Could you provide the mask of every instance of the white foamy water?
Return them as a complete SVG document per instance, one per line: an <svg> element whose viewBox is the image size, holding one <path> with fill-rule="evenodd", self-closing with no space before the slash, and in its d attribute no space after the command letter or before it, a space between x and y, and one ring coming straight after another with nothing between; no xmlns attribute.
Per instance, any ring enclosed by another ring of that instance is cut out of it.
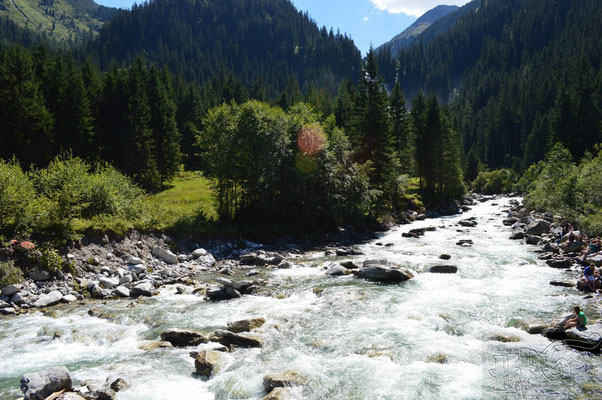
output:
<svg viewBox="0 0 602 400"><path fill-rule="evenodd" d="M294 370L306 376L307 384L291 392L294 399L391 399L596 398L591 390L602 387L600 358L557 346L542 337L507 327L510 321L519 318L533 324L555 320L569 313L574 305L583 305L591 320L599 319L597 311L574 290L550 286L549 281L575 279L564 271L551 269L537 259L532 247L508 239L511 231L502 225L501 211L508 199L480 204L464 215L418 222L391 230L373 242L360 246L365 255L350 258L359 262L371 258L384 258L417 272L414 279L399 285L381 285L346 277L328 277L320 267L304 267L275 271L268 275L278 297L249 296L229 302L209 303L196 296L173 294L176 290L166 288L160 296L131 305L132 301L115 301L60 308L46 316L40 313L0 320L0 399L18 399L18 382L22 374L63 364L69 368L76 380L103 383L108 377L121 376L131 385L117 395L118 400L217 399L259 399L264 396L261 379L267 374ZM194 377L194 361L188 354L191 349L160 349L148 354L138 348L142 342L156 339L167 328L193 328L208 332L225 327L228 321L263 315L268 321L258 332L264 339L263 349L240 349L225 356L224 365L210 381ZM340 259L313 252L293 260L299 265L325 264ZM423 273L429 265L455 264L460 270L454 275ZM438 228L419 239L401 238L401 234L411 229L430 226ZM478 226L470 229L457 226L458 220L477 216ZM454 243L461 239L473 239L474 245L466 249ZM86 312L90 308L107 313L103 318L91 317ZM516 342L501 343L495 336L506 337ZM438 258L443 253L453 256L445 262ZM391 243L391 248L377 245Z"/></svg>

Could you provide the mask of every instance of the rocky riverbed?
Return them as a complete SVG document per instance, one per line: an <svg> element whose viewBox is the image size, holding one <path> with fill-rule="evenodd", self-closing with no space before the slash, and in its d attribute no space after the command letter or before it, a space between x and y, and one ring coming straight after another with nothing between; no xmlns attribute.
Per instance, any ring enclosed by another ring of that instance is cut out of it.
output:
<svg viewBox="0 0 602 400"><path fill-rule="evenodd" d="M425 398L491 398L499 387L488 371L495 371L497 355L508 356L523 348L537 352L540 371L556 368L559 355L588 371L576 370L565 376L569 385L556 386L541 376L532 377L530 390L555 391L571 397L599 388L599 363L559 342L562 347L550 353L551 340L535 332L537 327L548 328L569 313L573 305L580 304L588 312L593 332L597 329L600 310L595 300L585 299L575 288L549 285L570 280L575 273L549 267L533 247L508 237L533 224L539 216L526 213L514 228L501 224L511 206L517 214L521 207L514 199L475 197L463 215L426 219L421 216L410 226L398 226L368 241L351 241L343 246L324 246L281 243L270 247L246 241L180 245L164 237L143 237L133 233L122 241L102 240L84 245L68 254L78 276L52 276L44 281L30 281L9 296L7 305L21 315L3 317L0 338L0 398L20 398L19 381L23 376L57 366L66 366L72 383L59 398L169 399L174 397L208 399L244 398L249 399L306 399ZM56 306L38 307L34 304L57 290L62 297ZM11 301L16 293L27 299L19 305ZM129 290L129 297L120 297L119 286ZM63 298L72 295L77 299L67 304ZM117 391L111 386L120 379Z"/></svg>

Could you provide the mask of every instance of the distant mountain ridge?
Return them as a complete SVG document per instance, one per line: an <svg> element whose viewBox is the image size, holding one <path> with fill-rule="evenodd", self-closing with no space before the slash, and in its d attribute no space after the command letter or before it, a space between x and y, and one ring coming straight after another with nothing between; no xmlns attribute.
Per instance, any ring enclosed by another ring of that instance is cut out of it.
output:
<svg viewBox="0 0 602 400"><path fill-rule="evenodd" d="M64 40L79 40L93 32L98 32L104 23L116 15L118 9L98 5L92 0L0 0L0 17L4 17L17 25L31 30L37 33L59 41Z"/></svg>
<svg viewBox="0 0 602 400"><path fill-rule="evenodd" d="M382 48L388 46L390 47L393 54L397 53L400 49L408 46L425 31L436 21L459 9L458 6L440 5L428 11L419 18L409 27L389 41L378 48L377 51Z"/></svg>

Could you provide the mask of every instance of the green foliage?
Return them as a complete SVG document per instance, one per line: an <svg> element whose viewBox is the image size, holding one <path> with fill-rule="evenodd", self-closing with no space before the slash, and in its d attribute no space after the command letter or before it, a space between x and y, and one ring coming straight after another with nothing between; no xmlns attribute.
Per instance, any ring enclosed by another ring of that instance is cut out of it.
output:
<svg viewBox="0 0 602 400"><path fill-rule="evenodd" d="M472 184L472 188L479 193L488 194L503 194L512 192L514 189L516 181L516 176L514 172L508 169L502 169L498 170L480 172Z"/></svg>
<svg viewBox="0 0 602 400"><path fill-rule="evenodd" d="M548 154L545 160L527 170L518 185L527 189L526 203L529 207L554 212L574 221L583 229L590 234L602 234L602 228L602 180L602 147L596 147L597 154L595 157L587 154L579 165L573 164L570 152L558 143Z"/></svg>
<svg viewBox="0 0 602 400"><path fill-rule="evenodd" d="M86 219L98 221L119 219L131 229L134 222L143 220L148 215L144 192L132 183L130 179L108 166L99 166L92 172L90 165L78 158L57 158L45 169L33 169L26 174L15 162L9 163L0 160L0 214L1 218L0 231L8 235L21 234L25 235L32 232L43 233L68 237L76 228L75 220Z"/></svg>
<svg viewBox="0 0 602 400"><path fill-rule="evenodd" d="M12 260L8 260L10 261L4 262L0 261L0 287L15 284L22 282L24 278L21 269L15 266Z"/></svg>
<svg viewBox="0 0 602 400"><path fill-rule="evenodd" d="M63 261L57 250L48 245L43 245L40 249L39 263L45 270L49 272L53 272L60 271L62 268Z"/></svg>
<svg viewBox="0 0 602 400"><path fill-rule="evenodd" d="M349 144L343 132L334 126L334 119L328 119L321 125L313 108L305 104L298 104L291 107L288 114L277 108L253 100L240 105L223 105L210 111L202 122L205 128L199 136L198 142L211 176L215 181L216 202L218 215L225 221L261 222L280 225L289 222L326 225L351 221L355 218L362 218L367 210L368 199L367 170L351 162Z"/></svg>

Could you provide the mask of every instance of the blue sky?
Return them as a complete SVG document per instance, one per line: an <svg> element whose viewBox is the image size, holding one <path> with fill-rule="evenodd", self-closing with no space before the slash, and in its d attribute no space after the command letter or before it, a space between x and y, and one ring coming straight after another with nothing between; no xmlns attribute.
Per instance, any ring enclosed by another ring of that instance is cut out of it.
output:
<svg viewBox="0 0 602 400"><path fill-rule="evenodd" d="M470 0L290 0L298 9L309 12L310 16L316 21L319 26L333 27L335 31L340 28L341 33L346 33L351 36L364 55L372 43L376 47L386 42L412 24L420 15L440 4L457 5L464 5ZM129 8L135 1L130 0L94 0L100 4L115 7Z"/></svg>

